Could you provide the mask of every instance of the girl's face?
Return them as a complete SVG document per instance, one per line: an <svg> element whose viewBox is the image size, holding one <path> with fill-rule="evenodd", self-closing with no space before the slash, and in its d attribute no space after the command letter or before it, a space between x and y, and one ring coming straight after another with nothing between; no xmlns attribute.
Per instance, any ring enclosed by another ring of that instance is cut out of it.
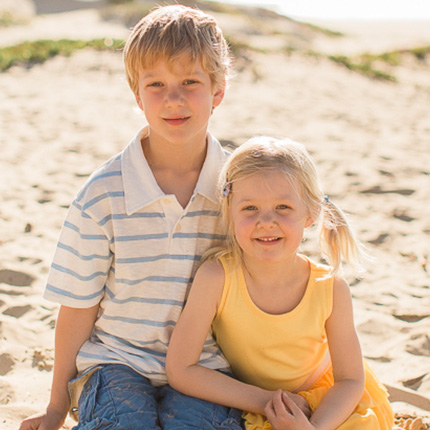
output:
<svg viewBox="0 0 430 430"><path fill-rule="evenodd" d="M297 192L299 186L294 186L284 173L270 170L263 173L254 175L234 182L231 200L231 212L235 237L243 253L245 262L262 262L273 263L287 261L295 257L298 248L302 240L304 229L312 225L313 221L304 203Z"/></svg>

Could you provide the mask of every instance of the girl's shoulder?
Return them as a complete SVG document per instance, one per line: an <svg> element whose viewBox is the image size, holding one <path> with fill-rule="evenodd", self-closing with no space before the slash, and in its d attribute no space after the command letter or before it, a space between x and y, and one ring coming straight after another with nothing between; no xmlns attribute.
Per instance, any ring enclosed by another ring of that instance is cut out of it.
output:
<svg viewBox="0 0 430 430"><path fill-rule="evenodd" d="M303 254L299 254L299 256L303 259L308 262L309 266L310 266L311 272L314 276L315 279L331 279L335 278L331 274L331 273L333 269L332 267L326 264L319 262L317 262L311 258L306 256Z"/></svg>
<svg viewBox="0 0 430 430"><path fill-rule="evenodd" d="M216 284L223 284L224 282L225 273L223 265L220 260L221 259L215 258L211 258L207 260L199 267L195 276L195 280L205 279L206 283L210 283L211 285Z"/></svg>

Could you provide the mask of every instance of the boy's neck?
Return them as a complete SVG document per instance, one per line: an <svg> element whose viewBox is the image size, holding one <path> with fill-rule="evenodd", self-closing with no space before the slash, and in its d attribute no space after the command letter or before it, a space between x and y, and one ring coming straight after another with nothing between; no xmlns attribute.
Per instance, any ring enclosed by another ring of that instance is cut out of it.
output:
<svg viewBox="0 0 430 430"><path fill-rule="evenodd" d="M147 161L159 186L165 194L174 194L181 206L185 208L192 196L206 158L207 148L207 139L205 138L200 142L196 142L192 145L170 145L152 141L148 137L142 141L142 148Z"/></svg>
<svg viewBox="0 0 430 430"><path fill-rule="evenodd" d="M197 144L185 145L174 145L164 144L160 142L154 142L148 137L142 141L142 148L146 159L151 169L167 169L180 174L191 170L200 171L205 161L207 149L207 138L205 137L200 140Z"/></svg>

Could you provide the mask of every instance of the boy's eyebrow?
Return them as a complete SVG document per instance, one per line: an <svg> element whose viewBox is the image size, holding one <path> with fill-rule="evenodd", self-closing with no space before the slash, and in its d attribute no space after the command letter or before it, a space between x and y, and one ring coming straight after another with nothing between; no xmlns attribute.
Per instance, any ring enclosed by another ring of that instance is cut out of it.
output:
<svg viewBox="0 0 430 430"><path fill-rule="evenodd" d="M205 75L206 74L202 71L190 70L182 72L182 75L187 76L199 76L204 77ZM149 71L145 72L145 71L141 73L141 78L145 79L157 77L159 76L159 73L158 73L154 71Z"/></svg>

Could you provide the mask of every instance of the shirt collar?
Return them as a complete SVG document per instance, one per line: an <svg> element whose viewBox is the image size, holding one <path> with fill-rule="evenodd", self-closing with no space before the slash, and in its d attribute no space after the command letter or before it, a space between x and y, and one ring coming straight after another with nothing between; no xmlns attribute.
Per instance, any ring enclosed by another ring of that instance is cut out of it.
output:
<svg viewBox="0 0 430 430"><path fill-rule="evenodd" d="M227 158L227 152L224 150L219 142L212 134L208 133L208 141L206 157L197 183L195 189L194 194L198 193L213 201L214 203L218 203L219 199L217 193L217 183L220 172Z"/></svg>
<svg viewBox="0 0 430 430"><path fill-rule="evenodd" d="M141 141L147 137L149 132L149 126L142 128L127 146L122 153L121 158L121 167L125 199L125 209L128 216L142 208L165 196L155 179L142 150ZM216 203L218 200L216 189L218 176L223 165L226 159L226 153L218 141L208 132L208 141L206 158L204 163L197 183L193 195L198 193L202 195Z"/></svg>

